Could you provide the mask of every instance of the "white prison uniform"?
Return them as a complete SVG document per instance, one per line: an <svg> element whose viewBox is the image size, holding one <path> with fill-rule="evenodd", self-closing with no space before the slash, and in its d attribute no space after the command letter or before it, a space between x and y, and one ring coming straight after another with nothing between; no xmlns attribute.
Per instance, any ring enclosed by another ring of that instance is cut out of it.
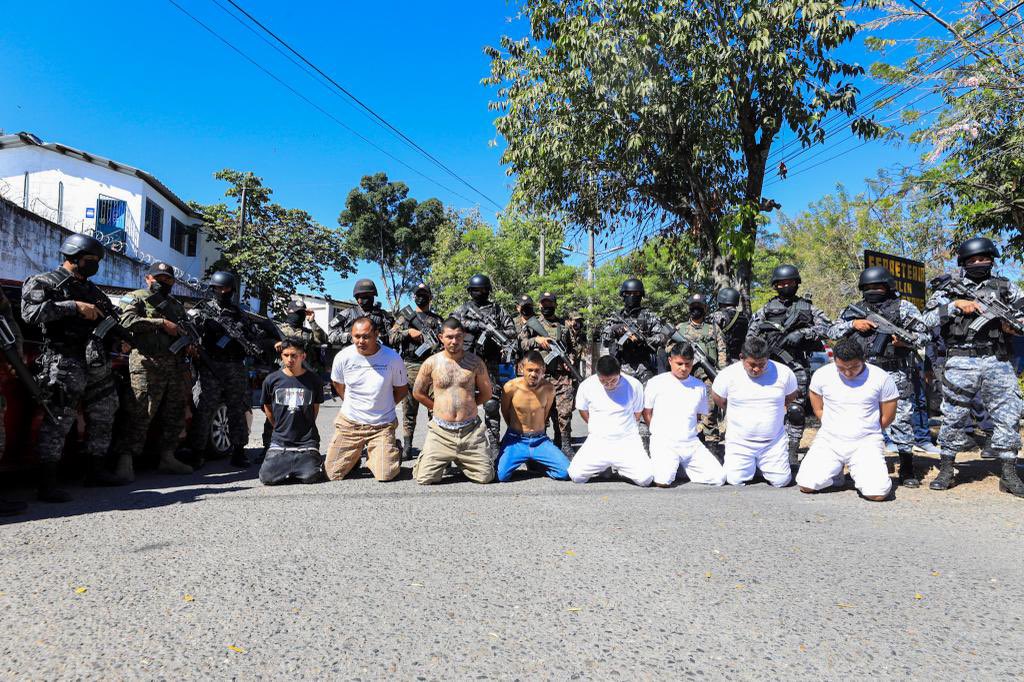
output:
<svg viewBox="0 0 1024 682"><path fill-rule="evenodd" d="M653 478L653 469L640 437L635 414L643 411L643 385L634 378L622 373L618 386L610 393L601 384L596 374L583 381L577 391L576 407L589 413L588 436L573 458L568 470L571 481L582 483L610 468L616 469L620 475L630 479L640 486L649 486Z"/></svg>
<svg viewBox="0 0 1024 682"><path fill-rule="evenodd" d="M691 375L684 380L679 380L668 371L648 381L644 394L644 408L652 410L650 452L654 473L654 482L661 485L670 485L675 479L681 465L690 481L710 485L724 485L725 473L718 461L697 438L697 416L708 413L708 402L704 383Z"/></svg>

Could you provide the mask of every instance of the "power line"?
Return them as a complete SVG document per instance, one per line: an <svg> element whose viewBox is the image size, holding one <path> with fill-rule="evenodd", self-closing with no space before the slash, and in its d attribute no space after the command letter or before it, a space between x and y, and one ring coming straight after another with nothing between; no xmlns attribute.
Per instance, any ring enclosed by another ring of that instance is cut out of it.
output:
<svg viewBox="0 0 1024 682"><path fill-rule="evenodd" d="M365 143L410 171L448 192L472 204L473 200L418 170L373 142L314 102L249 56L195 16L189 12L174 0L166 0L172 5L224 44L262 72L338 125Z"/></svg>
<svg viewBox="0 0 1024 682"><path fill-rule="evenodd" d="M332 85L347 96L381 125L390 131L441 169L499 209L503 207L466 180L388 121L360 99L313 63L245 9L233 0L227 0L230 4L286 49L315 71Z"/></svg>

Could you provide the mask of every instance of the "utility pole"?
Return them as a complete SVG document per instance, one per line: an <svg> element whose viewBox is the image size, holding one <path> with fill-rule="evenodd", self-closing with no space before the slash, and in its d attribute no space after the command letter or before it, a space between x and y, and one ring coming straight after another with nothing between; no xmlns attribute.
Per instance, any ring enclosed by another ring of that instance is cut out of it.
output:
<svg viewBox="0 0 1024 682"><path fill-rule="evenodd" d="M241 192L239 213L238 230L237 239L242 240L244 233L246 224L247 202L247 175L243 180L243 184ZM238 289L235 293L237 302L241 305L242 299L242 281L240 273L235 273Z"/></svg>
<svg viewBox="0 0 1024 682"><path fill-rule="evenodd" d="M545 274L546 247L545 240L545 230L542 228L540 235L539 248L539 274L542 278Z"/></svg>

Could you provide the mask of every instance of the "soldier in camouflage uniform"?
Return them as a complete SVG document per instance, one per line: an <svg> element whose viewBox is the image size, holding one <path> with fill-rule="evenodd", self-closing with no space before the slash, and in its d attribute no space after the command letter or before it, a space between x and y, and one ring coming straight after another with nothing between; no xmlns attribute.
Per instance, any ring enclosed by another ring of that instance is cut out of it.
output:
<svg viewBox="0 0 1024 682"><path fill-rule="evenodd" d="M523 294L517 299L516 308L518 313L517 317L513 320L515 330L517 337L521 335L522 331L527 320L535 316L536 314L532 297L527 294Z"/></svg>
<svg viewBox="0 0 1024 682"><path fill-rule="evenodd" d="M880 338L875 325L861 314L847 306L829 331L830 338L855 337L864 349L867 362L886 370L893 379L899 392L896 415L888 430L888 436L896 446L900 461L899 478L902 485L909 488L919 487L920 483L914 472L913 453L915 437L912 419L914 408L914 388L913 375L918 358L915 351L895 337ZM877 314L894 324L914 334L920 347L924 347L929 341L928 329L919 310L909 301L899 298L895 279L885 267L873 266L861 272L858 285L863 297L855 306L865 311Z"/></svg>
<svg viewBox="0 0 1024 682"><path fill-rule="evenodd" d="M553 386L555 391L555 398L549 415L554 428L553 442L571 460L574 454L571 441L571 428L576 387L572 374L561 359L553 357L546 366L545 377ZM565 350L571 362L577 353L565 319L556 314L557 297L552 292L543 292L539 298L542 314L539 319L540 323L547 331L547 336L542 336L523 324L519 331L519 342L523 355L532 350L547 351L552 340L560 344Z"/></svg>
<svg viewBox="0 0 1024 682"><path fill-rule="evenodd" d="M588 362L591 349L591 345L584 327L583 317L581 313L574 311L569 313L566 319L567 332L572 348L570 355L571 360L579 373L585 377L586 375L586 368L584 360L584 355L588 356Z"/></svg>
<svg viewBox="0 0 1024 682"><path fill-rule="evenodd" d="M390 337L397 344L399 352L405 363L409 380L409 393L403 400L403 451L405 459L411 459L415 457L412 446L413 437L420 405L412 396L412 389L424 361L441 348L421 349L425 342L424 336L419 329L426 328L433 330L434 334L439 337L443 320L441 316L431 310L432 293L428 285L420 283L413 292L413 299L416 306L415 321L401 317L397 319L391 330ZM428 409L428 421L432 418L432 414Z"/></svg>
<svg viewBox="0 0 1024 682"><path fill-rule="evenodd" d="M615 359L619 362L622 372L635 378L644 384L657 373L657 349L664 348L669 339L664 322L652 311L641 306L645 291L642 281L630 277L621 284L619 293L625 304L621 312L607 320L601 330L601 341ZM646 449L649 445L650 433L647 424L643 420L639 424L640 434ZM630 332L626 323L630 323L641 336L638 337Z"/></svg>
<svg viewBox="0 0 1024 682"><path fill-rule="evenodd" d="M115 451L118 455L117 475L129 481L134 480L133 459L140 454L146 443L150 425L157 418L160 424L159 451L159 470L164 473L189 474L194 470L174 457L185 423L187 405L190 397L191 377L185 361L185 352L173 353L171 347L182 332L173 320L181 320L185 313L184 306L170 294L175 281L173 268L164 262L154 262L145 279L147 288L135 290L122 297L119 302L122 313L122 324L132 333L135 343L129 358L130 390L126 392L125 414L115 441Z"/></svg>
<svg viewBox="0 0 1024 682"><path fill-rule="evenodd" d="M22 317L26 323L41 327L45 340L43 351L38 360L37 382L53 392L52 407L56 421L44 416L38 435L38 499L48 502L65 502L72 499L67 492L57 488L57 466L62 454L66 438L76 421L78 406L82 406L86 416L87 428L85 448L88 466L87 485L119 485L126 482L104 470L103 463L110 447L114 418L119 402L111 368L107 338L98 339L96 330L105 317L100 307L110 305L106 295L88 279L97 273L105 249L96 239L80 234L72 234L62 244L60 252L65 258L62 266L52 271L30 277L24 285L22 295Z"/></svg>
<svg viewBox="0 0 1024 682"><path fill-rule="evenodd" d="M768 341L771 349L771 358L789 366L796 376L801 397L789 405L786 416L786 429L789 441L790 464L793 469L799 465L799 448L805 426L806 405L810 376L810 353L821 349L823 341L827 338L831 323L822 311L814 306L809 299L796 295L801 279L796 266L786 264L777 267L773 270L771 282L777 293L764 307L752 316L747 336L759 336Z"/></svg>
<svg viewBox="0 0 1024 682"><path fill-rule="evenodd" d="M963 431L970 419L972 398L979 396L994 425L989 446L1003 462L999 490L1024 498L1024 486L1017 471L1016 462L1021 440L1018 429L1022 408L1022 401L1017 379L1009 359L1009 342L1012 329L999 319L993 320L976 332L969 328L983 308L976 299L959 297L947 289L957 283L977 293L995 293L1002 301L1019 311L1024 303L1024 295L1010 280L990 274L995 260L999 253L992 241L985 238L972 238L958 248L958 262L963 274L942 277L932 282L934 291L927 303L924 318L926 325L939 327L947 348L943 379L942 423L939 432L940 472L930 485L932 490L945 490L954 485L954 463L957 452L966 447Z"/></svg>
<svg viewBox="0 0 1024 682"><path fill-rule="evenodd" d="M352 324L360 317L369 317L376 325L380 333L380 342L385 345L392 346L392 341L387 337L394 324L394 317L387 311L381 308L380 304L375 302L377 291L375 284L370 279L360 279L354 284L353 297L358 305L341 311L329 324L330 329L328 336L330 344L338 351L352 344L351 331Z"/></svg>
<svg viewBox="0 0 1024 682"><path fill-rule="evenodd" d="M0 316L6 321L14 335L15 345L15 352L24 359L23 337L20 328L15 319L11 305L0 287ZM0 393L0 461L5 454L6 437L6 428L5 424L6 402L5 397ZM26 506L24 503L5 500L0 497L0 516L6 516L18 514L25 510ZM6 372L9 368L4 358L0 355L0 372Z"/></svg>
<svg viewBox="0 0 1024 682"><path fill-rule="evenodd" d="M720 290L717 295L717 310L711 315L711 321L721 329L725 340L726 346L727 363L731 364L739 359L741 349L747 335L750 321L749 315L743 310L739 293L735 288L727 287Z"/></svg>
<svg viewBox="0 0 1024 682"><path fill-rule="evenodd" d="M189 431L189 442L192 456L199 465L206 456L218 456L216 452L208 450L211 425L214 413L222 403L226 406L231 447L231 464L243 468L250 466L244 450L248 441L248 427L245 415L251 404L251 393L246 358L259 356L278 340L249 320L234 302L233 297L238 285L235 276L228 272L218 271L210 276L209 284L216 298L204 301L188 313L201 334L204 359L199 365L199 396ZM238 332L238 338L229 333L229 328Z"/></svg>
<svg viewBox="0 0 1024 682"><path fill-rule="evenodd" d="M304 300L293 300L287 306L284 319L278 326L281 336L285 339L289 339L301 344L302 349L306 356L304 365L308 371L314 372L321 377L325 376L325 369L322 350L328 342L328 334L318 326L312 310L308 310ZM308 328L304 325L308 323Z"/></svg>
<svg viewBox="0 0 1024 682"><path fill-rule="evenodd" d="M720 328L707 318L708 300L703 294L695 293L688 298L689 321L676 325L676 330L693 345L699 347L713 364L716 371L722 368L727 364L727 348L724 336ZM700 430L706 446L715 454L721 440L717 406L700 417ZM707 395L711 395L711 379L700 365L695 365L692 372L694 377L704 382L707 391Z"/></svg>

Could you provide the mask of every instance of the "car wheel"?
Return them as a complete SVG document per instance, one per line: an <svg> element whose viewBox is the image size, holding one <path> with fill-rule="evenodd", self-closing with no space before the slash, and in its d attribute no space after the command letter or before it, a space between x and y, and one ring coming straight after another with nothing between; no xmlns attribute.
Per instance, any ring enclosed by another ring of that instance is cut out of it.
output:
<svg viewBox="0 0 1024 682"><path fill-rule="evenodd" d="M231 447L228 416L226 405L221 404L215 411L211 422L210 442L212 447L218 454L225 455L230 451Z"/></svg>

